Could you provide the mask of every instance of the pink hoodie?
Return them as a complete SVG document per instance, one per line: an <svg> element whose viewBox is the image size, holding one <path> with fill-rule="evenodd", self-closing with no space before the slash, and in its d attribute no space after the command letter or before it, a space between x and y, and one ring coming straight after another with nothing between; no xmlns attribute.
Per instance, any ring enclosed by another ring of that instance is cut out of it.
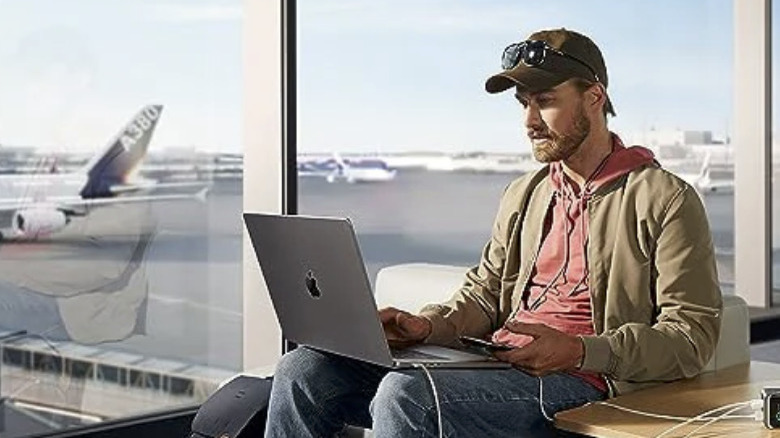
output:
<svg viewBox="0 0 780 438"><path fill-rule="evenodd" d="M526 290L523 295L523 305L512 318L520 322L543 324L572 335L594 335L588 278L588 261L587 256L588 226L587 203L600 187L637 168L654 162L654 154L649 150L639 146L625 148L619 137L613 133L611 137L613 145L612 152L599 166L584 184L582 190L567 177L560 162L550 164L550 178L555 192L544 225L541 247ZM515 334L502 327L493 334L493 341L522 347L534 340L527 335ZM601 390L606 391L606 384L599 375L581 372L573 372Z"/></svg>

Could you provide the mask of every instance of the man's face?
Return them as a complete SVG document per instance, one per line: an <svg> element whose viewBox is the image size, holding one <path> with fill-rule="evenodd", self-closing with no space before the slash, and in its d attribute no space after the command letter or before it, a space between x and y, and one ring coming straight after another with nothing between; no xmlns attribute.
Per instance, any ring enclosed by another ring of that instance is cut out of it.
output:
<svg viewBox="0 0 780 438"><path fill-rule="evenodd" d="M572 156L578 149L590 132L590 121L585 111L582 94L572 82L567 81L551 89L535 93L520 93L515 95L524 108L527 134L532 143L535 158L542 163L565 160Z"/></svg>

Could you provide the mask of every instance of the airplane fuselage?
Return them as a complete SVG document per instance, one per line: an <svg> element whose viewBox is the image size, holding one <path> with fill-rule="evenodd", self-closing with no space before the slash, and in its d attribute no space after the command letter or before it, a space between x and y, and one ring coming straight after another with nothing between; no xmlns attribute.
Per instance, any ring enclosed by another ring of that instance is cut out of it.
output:
<svg viewBox="0 0 780 438"><path fill-rule="evenodd" d="M330 182L334 182L338 179L342 179L350 183L369 182L385 182L394 179L397 171L383 168L362 167L364 168L352 167L345 167L340 172L329 175L327 179Z"/></svg>
<svg viewBox="0 0 780 438"><path fill-rule="evenodd" d="M87 175L70 173L68 174L42 174L20 175L0 175L0 191L1 203L6 205L10 204L22 207L28 204L42 202L55 202L63 200L80 199L79 191L86 184Z"/></svg>

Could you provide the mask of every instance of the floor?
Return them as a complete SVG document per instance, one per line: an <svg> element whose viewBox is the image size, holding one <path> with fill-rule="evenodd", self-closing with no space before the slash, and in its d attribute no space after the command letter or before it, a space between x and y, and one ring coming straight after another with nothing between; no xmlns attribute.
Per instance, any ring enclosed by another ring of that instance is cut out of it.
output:
<svg viewBox="0 0 780 438"><path fill-rule="evenodd" d="M769 362L780 363L780 340L774 340L774 341L752 344L750 348L751 350L751 359L754 360Z"/></svg>

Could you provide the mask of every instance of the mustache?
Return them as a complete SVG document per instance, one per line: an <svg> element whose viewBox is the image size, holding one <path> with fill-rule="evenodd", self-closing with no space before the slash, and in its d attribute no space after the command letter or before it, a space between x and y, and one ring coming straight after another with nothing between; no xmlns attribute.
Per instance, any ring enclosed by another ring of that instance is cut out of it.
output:
<svg viewBox="0 0 780 438"><path fill-rule="evenodd" d="M550 132L546 130L528 130L527 132L527 136L532 139L539 138L552 138L552 136Z"/></svg>

